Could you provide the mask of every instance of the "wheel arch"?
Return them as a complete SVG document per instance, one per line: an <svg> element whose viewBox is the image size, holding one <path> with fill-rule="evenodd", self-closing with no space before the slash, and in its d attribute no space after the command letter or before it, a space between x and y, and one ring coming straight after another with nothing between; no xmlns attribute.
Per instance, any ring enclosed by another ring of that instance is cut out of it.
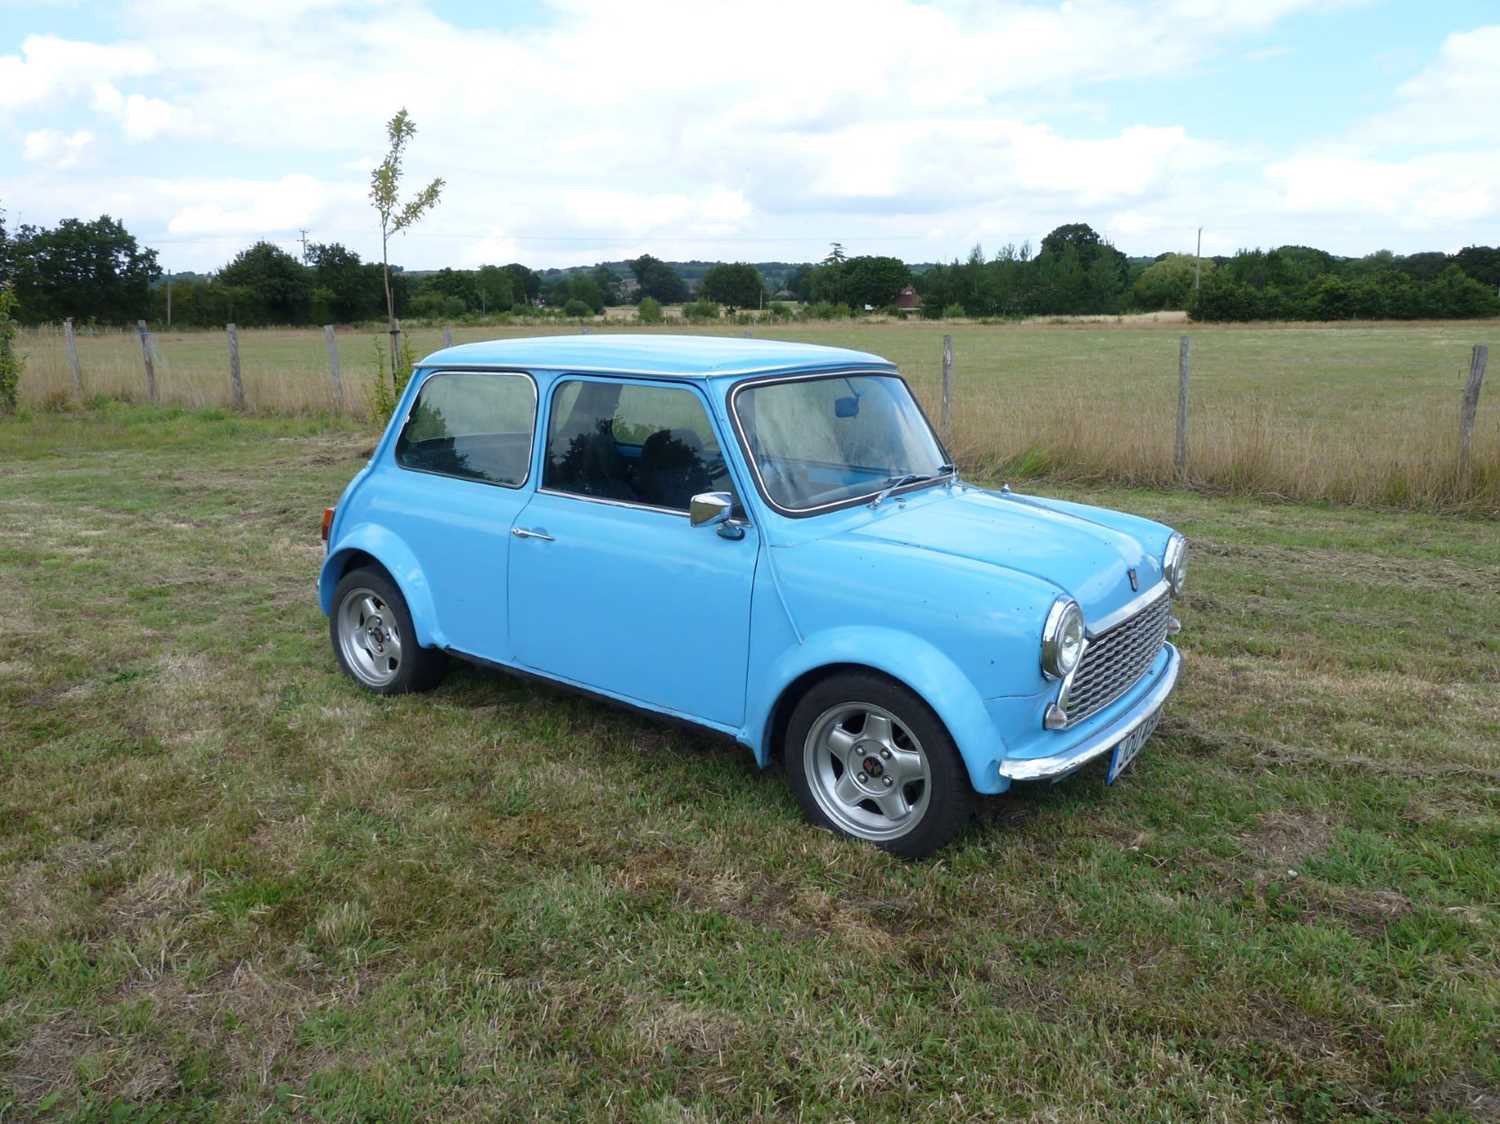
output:
<svg viewBox="0 0 1500 1124"><path fill-rule="evenodd" d="M445 647L444 639L437 623L430 587L415 555L401 539L381 526L361 523L342 535L327 555L319 575L319 604L325 616L333 611L333 596L339 582L351 569L371 564L379 567L397 587L406 603L419 643L425 647Z"/></svg>
<svg viewBox="0 0 1500 1124"><path fill-rule="evenodd" d="M771 668L763 696L751 702L750 744L758 763L764 767L780 749L792 711L809 689L831 676L847 672L871 673L886 678L913 692L933 711L957 746L975 791L986 793L1001 792L1008 786L997 770L1004 751L1003 739L974 685L945 654L920 637L881 628L852 627L810 637L781 656Z"/></svg>

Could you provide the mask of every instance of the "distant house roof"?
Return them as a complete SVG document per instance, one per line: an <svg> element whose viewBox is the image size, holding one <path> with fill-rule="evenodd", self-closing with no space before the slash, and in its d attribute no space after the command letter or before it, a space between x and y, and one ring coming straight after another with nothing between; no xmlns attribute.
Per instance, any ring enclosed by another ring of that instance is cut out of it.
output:
<svg viewBox="0 0 1500 1124"><path fill-rule="evenodd" d="M890 360L855 350L772 340L709 336L622 334L593 334L506 339L464 344L436 351L422 360L420 367L509 367L522 369L644 374L687 378L832 368L891 366Z"/></svg>
<svg viewBox="0 0 1500 1124"><path fill-rule="evenodd" d="M923 303L921 298L912 285L908 284L901 289L896 298L895 303L896 307L903 310L921 308Z"/></svg>

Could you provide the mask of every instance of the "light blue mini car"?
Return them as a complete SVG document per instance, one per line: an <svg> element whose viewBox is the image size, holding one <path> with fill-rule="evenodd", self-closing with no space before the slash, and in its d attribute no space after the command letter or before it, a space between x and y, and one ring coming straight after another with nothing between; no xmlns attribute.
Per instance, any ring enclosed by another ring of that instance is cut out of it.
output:
<svg viewBox="0 0 1500 1124"><path fill-rule="evenodd" d="M318 589L339 664L362 686L382 694L430 688L451 656L544 678L732 736L763 766L779 757L798 800L814 822L905 856L925 856L949 841L971 815L977 794L1004 793L1014 781L1055 780L1105 757L1111 783L1149 738L1180 671L1172 610L1187 568L1184 537L1154 522L1113 511L972 486L960 480L938 436L892 363L858 351L751 339L590 335L474 343L437 351L418 365L379 445L323 521L327 550Z"/></svg>

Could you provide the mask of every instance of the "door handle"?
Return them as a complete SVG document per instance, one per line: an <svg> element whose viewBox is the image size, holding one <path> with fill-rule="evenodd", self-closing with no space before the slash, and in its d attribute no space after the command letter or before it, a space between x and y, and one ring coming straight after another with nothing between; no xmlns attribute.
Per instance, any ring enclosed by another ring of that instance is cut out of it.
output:
<svg viewBox="0 0 1500 1124"><path fill-rule="evenodd" d="M544 531L533 530L517 527L513 527L511 531L512 535L519 538L525 538L536 539L551 542L555 541L554 537Z"/></svg>

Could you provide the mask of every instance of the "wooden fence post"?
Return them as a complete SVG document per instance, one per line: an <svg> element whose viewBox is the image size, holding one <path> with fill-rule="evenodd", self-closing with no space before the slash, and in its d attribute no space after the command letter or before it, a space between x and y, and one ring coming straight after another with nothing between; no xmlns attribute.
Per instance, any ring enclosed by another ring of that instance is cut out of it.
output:
<svg viewBox="0 0 1500 1124"><path fill-rule="evenodd" d="M949 431L951 423L951 397L954 353L952 336L944 334L942 344L942 381L940 427L945 436Z"/></svg>
<svg viewBox="0 0 1500 1124"><path fill-rule="evenodd" d="M78 356L75 331L72 317L67 317L64 322L64 330L67 360L71 369L75 389L80 398L83 393L83 387L80 362Z"/></svg>
<svg viewBox="0 0 1500 1124"><path fill-rule="evenodd" d="M1473 347L1471 366L1466 384L1461 411L1461 424L1459 458L1459 478L1461 490L1467 491L1470 481L1470 449L1476 418L1478 401L1486 369L1488 349L1486 344L1478 344Z"/></svg>
<svg viewBox="0 0 1500 1124"><path fill-rule="evenodd" d="M1179 361L1179 386L1174 463L1177 476L1180 481L1186 482L1187 474L1187 439L1190 351L1190 336L1184 335L1180 338Z"/></svg>
<svg viewBox="0 0 1500 1124"><path fill-rule="evenodd" d="M241 374L238 337L236 324L228 323L227 330L230 383L232 406L238 410L244 408L244 397Z"/></svg>
<svg viewBox="0 0 1500 1124"><path fill-rule="evenodd" d="M151 335L145 320L141 318L137 324L137 331L142 346L148 401L155 403L158 399Z"/></svg>
<svg viewBox="0 0 1500 1124"><path fill-rule="evenodd" d="M442 340L444 348L448 348L453 346L453 335L451 325L444 325Z"/></svg>
<svg viewBox="0 0 1500 1124"><path fill-rule="evenodd" d="M323 326L323 333L329 361L330 374L336 410L343 413L345 406L341 377L340 360L333 324Z"/></svg>

